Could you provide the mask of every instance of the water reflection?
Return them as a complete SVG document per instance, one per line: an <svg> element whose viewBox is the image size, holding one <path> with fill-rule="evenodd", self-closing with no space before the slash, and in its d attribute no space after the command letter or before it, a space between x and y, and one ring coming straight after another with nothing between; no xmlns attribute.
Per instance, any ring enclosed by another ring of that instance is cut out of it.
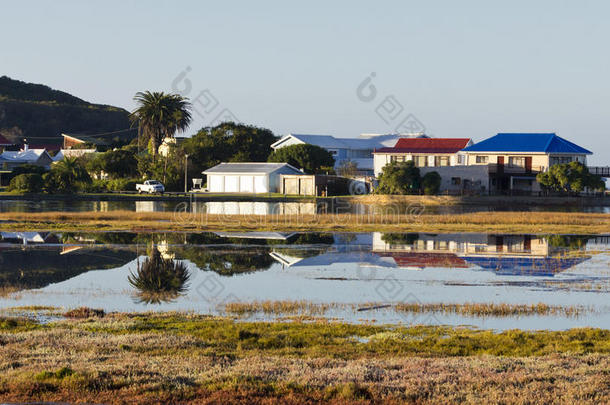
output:
<svg viewBox="0 0 610 405"><path fill-rule="evenodd" d="M390 206L353 203L341 199L319 200L315 202L307 201L296 202L288 201L197 201L195 197L189 201L147 200L131 201L127 200L113 201L59 201L47 200L43 201L23 200L0 200L0 212L46 212L53 211L76 212L88 211L101 212L120 210L139 212L174 212L177 208L184 209L184 204L187 203L187 211L200 214L233 215L255 215L288 214L294 215L328 213L347 213L365 215L370 215L386 213L405 213L410 208L410 204L395 204ZM610 206L552 205L478 205L474 204L462 205L454 204L450 205L428 206L424 209L426 214L457 214L488 211L547 211L570 212L610 213Z"/></svg>
<svg viewBox="0 0 610 405"><path fill-rule="evenodd" d="M49 305L68 307L85 306L120 311L147 311L152 303L162 310L181 310L215 314L224 301L301 300L326 303L406 302L414 297L421 302L493 302L523 304L543 302L549 305L590 305L596 312L584 319L557 322L553 328L600 325L610 321L607 293L610 287L610 238L606 236L568 236L405 233L286 233L282 232L228 233L139 233L117 232L84 233L0 232L0 306ZM397 314L372 312L351 318L395 322ZM510 327L539 328L539 321L519 319L517 324L510 322ZM490 324L482 320L467 320L481 327L506 327L505 320ZM465 323L464 317L442 320L454 324Z"/></svg>
<svg viewBox="0 0 610 405"><path fill-rule="evenodd" d="M156 304L165 303L173 301L185 293L188 289L187 283L190 278L190 274L185 264L163 255L157 246L151 246L149 255L142 263L138 262L135 273L130 272L128 279L129 283L136 291L137 302L148 304Z"/></svg>

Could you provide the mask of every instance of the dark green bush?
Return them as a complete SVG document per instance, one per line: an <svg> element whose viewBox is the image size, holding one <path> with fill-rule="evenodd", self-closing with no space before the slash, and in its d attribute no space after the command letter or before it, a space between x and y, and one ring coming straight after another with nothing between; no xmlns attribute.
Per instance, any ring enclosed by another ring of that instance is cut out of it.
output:
<svg viewBox="0 0 610 405"><path fill-rule="evenodd" d="M441 184L441 177L438 173L433 171L427 173L423 176L421 181L423 190L425 195L431 195L438 194Z"/></svg>
<svg viewBox="0 0 610 405"><path fill-rule="evenodd" d="M40 192L43 187L43 179L41 175L36 173L32 173L28 174L22 174L18 175L11 180L9 184L8 190L11 191L18 192L33 193Z"/></svg>

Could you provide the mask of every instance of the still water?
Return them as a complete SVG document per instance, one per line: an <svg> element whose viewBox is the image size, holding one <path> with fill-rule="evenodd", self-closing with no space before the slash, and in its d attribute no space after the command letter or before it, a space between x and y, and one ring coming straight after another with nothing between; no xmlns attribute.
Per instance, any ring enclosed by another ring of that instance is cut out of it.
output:
<svg viewBox="0 0 610 405"><path fill-rule="evenodd" d="M351 204L345 201L297 202L263 202L241 201L191 201L187 202L165 201L56 201L0 200L0 212L49 212L53 211L74 212L92 211L97 212L103 212L120 210L138 212L173 212L177 210L198 213L229 215L310 214L323 213L346 213L368 215L376 213L392 213L411 214L410 210L418 210L417 204L396 204L389 206L366 205L357 203ZM498 206L471 205L449 205L445 206L421 206L419 213L434 214L454 214L487 211L547 211L570 212L610 213L610 206L573 206L569 205L547 206L516 205Z"/></svg>
<svg viewBox="0 0 610 405"><path fill-rule="evenodd" d="M66 309L85 306L112 311L191 311L204 314L223 314L226 303L277 300L300 301L335 305L320 316L352 322L471 325L483 328L561 329L586 326L610 328L610 236L565 235L541 236L534 235L339 233L129 233L86 233L0 232L0 308L36 305L54 306ZM442 313L407 314L388 309L357 311L373 303L493 303L544 304L587 308L578 316L557 315L508 317L476 317ZM167 273L144 264L156 261L168 262L175 271ZM255 312L246 319L269 320L272 315Z"/></svg>

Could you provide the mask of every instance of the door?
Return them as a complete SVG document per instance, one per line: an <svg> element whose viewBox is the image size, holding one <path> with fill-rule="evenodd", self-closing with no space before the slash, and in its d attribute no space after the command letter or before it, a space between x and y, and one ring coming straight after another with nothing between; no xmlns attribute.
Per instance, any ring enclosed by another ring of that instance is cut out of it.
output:
<svg viewBox="0 0 610 405"><path fill-rule="evenodd" d="M531 173L532 169L532 158L530 155L529 157L525 157L525 169L526 173Z"/></svg>
<svg viewBox="0 0 610 405"><path fill-rule="evenodd" d="M225 178L225 192L239 192L239 176L237 175L226 175Z"/></svg>
<svg viewBox="0 0 610 405"><path fill-rule="evenodd" d="M497 173L499 174L503 174L504 172L504 156L498 156L497 159Z"/></svg>
<svg viewBox="0 0 610 405"><path fill-rule="evenodd" d="M253 193L254 191L254 176L241 176L240 183L240 192L249 193Z"/></svg>

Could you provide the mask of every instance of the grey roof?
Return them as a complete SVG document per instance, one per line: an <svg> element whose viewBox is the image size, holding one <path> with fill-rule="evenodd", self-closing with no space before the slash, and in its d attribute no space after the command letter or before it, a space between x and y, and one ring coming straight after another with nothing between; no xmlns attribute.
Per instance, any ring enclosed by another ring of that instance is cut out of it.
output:
<svg viewBox="0 0 610 405"><path fill-rule="evenodd" d="M340 138L329 135L301 134L293 134L292 133L283 137L278 141L271 145L273 149L289 137L293 137L300 140L304 143L319 146L326 149L341 149L364 150L371 150L384 147L393 147L400 138L411 137L425 137L425 135L419 134L364 134L357 138Z"/></svg>
<svg viewBox="0 0 610 405"><path fill-rule="evenodd" d="M224 163L224 162L202 172L203 174L216 173L223 173L250 174L259 173L268 174L281 169L286 168L292 171L296 174L302 174L301 171L287 163L277 163L257 162L235 163Z"/></svg>

